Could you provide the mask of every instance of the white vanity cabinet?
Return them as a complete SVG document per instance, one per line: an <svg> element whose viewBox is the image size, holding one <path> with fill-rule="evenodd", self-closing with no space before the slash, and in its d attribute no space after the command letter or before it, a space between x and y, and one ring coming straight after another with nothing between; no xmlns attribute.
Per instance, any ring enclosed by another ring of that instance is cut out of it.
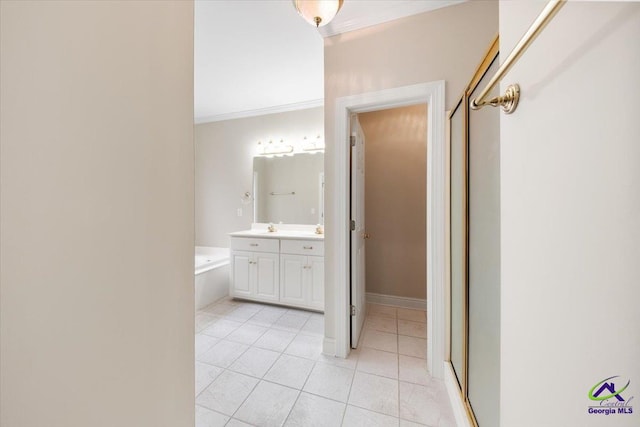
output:
<svg viewBox="0 0 640 427"><path fill-rule="evenodd" d="M230 271L231 287L230 292L232 296L247 298L270 302L279 302L279 241L270 239L231 238L231 261L232 267Z"/></svg>
<svg viewBox="0 0 640 427"><path fill-rule="evenodd" d="M230 294L234 297L269 302L273 302L285 305L324 311L324 241L320 239L309 240L281 238L258 238L231 236L231 269Z"/></svg>
<svg viewBox="0 0 640 427"><path fill-rule="evenodd" d="M320 241L290 240L282 240L281 245L281 253L280 268L281 272L280 289L280 302L310 308L324 310L324 242Z"/></svg>

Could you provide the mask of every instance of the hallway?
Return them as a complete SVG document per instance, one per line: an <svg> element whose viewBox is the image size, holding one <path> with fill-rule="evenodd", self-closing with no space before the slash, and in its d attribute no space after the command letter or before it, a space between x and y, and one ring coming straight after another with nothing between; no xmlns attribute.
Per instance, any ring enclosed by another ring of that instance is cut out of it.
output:
<svg viewBox="0 0 640 427"><path fill-rule="evenodd" d="M324 326L323 314L275 306L225 299L196 313L196 427L231 426L419 426L443 427L455 425L443 382L430 378L426 371L426 323L424 311L370 304L359 349L352 351L347 360L321 355Z"/></svg>

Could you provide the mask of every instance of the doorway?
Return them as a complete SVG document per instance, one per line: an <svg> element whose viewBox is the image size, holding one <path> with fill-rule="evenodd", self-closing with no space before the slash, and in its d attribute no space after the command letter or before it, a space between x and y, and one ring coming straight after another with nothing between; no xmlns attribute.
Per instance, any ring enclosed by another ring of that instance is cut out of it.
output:
<svg viewBox="0 0 640 427"><path fill-rule="evenodd" d="M351 117L351 216L352 221L351 242L351 304L353 314L351 320L351 347L356 348L362 344L363 318L367 317L367 323L371 328L384 321L374 313L365 312L370 303L375 311L391 306L410 310L400 310L401 317L408 316L424 322L426 305L426 138L427 106L425 103L355 114ZM402 319L397 326L389 324L381 330L387 333L398 333L426 339L426 325L409 323L408 319ZM414 345L421 346L419 339Z"/></svg>
<svg viewBox="0 0 640 427"><path fill-rule="evenodd" d="M327 282L336 284L332 297L327 303L335 313L334 338L326 337L324 345L325 353L333 353L340 357L346 357L350 352L351 318L351 263L350 248L351 232L350 195L350 116L354 114L419 104L427 104L427 182L426 189L427 209L426 222L427 284L426 288L427 304L427 365L429 373L436 378L443 378L444 348L444 159L444 127L445 121L444 108L444 81L433 82L343 97L336 100L334 150L328 156L334 167L334 177L331 189L337 196L329 212L333 218L333 229L328 232L331 238L327 245L331 255L330 266L327 270Z"/></svg>

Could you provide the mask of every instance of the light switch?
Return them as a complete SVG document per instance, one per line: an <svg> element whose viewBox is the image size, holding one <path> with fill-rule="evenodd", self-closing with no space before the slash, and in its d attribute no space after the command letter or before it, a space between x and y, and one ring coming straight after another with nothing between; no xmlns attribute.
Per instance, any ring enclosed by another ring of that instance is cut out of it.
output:
<svg viewBox="0 0 640 427"><path fill-rule="evenodd" d="M316 212L315 208L311 208L311 213L313 216Z"/></svg>
<svg viewBox="0 0 640 427"><path fill-rule="evenodd" d="M238 217L242 217L243 216L243 212L242 208L238 208L237 211L237 215Z"/></svg>

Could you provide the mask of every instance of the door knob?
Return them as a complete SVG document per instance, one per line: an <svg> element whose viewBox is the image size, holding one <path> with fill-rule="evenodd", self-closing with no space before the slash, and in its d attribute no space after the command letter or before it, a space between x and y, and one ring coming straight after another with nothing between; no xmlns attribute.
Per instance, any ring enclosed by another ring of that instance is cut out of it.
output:
<svg viewBox="0 0 640 427"><path fill-rule="evenodd" d="M371 237L369 233L363 233L362 235L363 239L369 239Z"/></svg>

